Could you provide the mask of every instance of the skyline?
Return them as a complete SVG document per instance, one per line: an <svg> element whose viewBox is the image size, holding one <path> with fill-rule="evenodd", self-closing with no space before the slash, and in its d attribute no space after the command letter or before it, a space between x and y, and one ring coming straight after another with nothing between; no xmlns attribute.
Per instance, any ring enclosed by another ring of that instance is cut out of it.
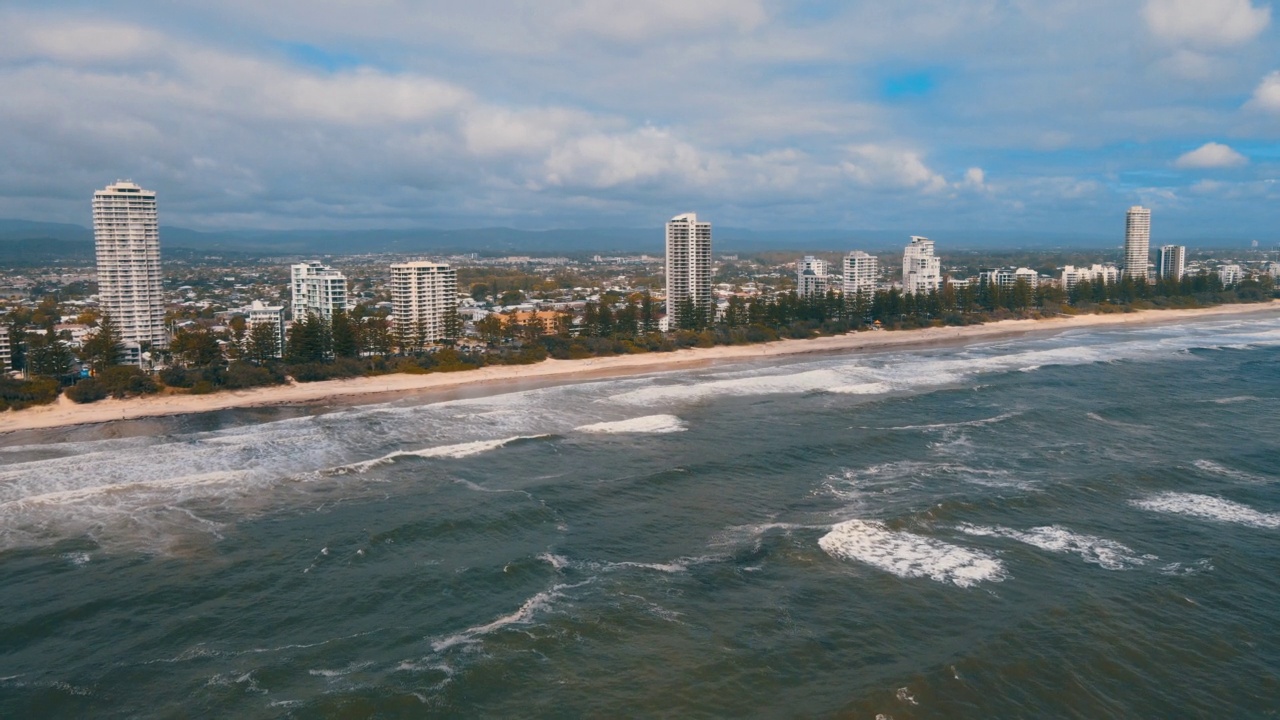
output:
<svg viewBox="0 0 1280 720"><path fill-rule="evenodd" d="M1084 3L1068 8L1010 8L987 2L916 3L904 8L753 2L653 3L644 8L609 3L481 6L447 3L426 14L394 1L367 15L336 2L304 14L287 2L264 9L236 1L213 7L141 3L104 14L78 2L50 12L23 0L0 12L0 92L13 99L0 112L16 149L0 168L0 217L85 224L88 190L130 176L163 197L162 224L200 229L545 228L655 227L675 212L694 208L721 226L768 230L857 228L1075 232L1120 238L1119 212L1132 204L1153 208L1160 238L1221 235L1273 242L1280 195L1280 50L1270 2L1153 0L1120 4Z"/></svg>

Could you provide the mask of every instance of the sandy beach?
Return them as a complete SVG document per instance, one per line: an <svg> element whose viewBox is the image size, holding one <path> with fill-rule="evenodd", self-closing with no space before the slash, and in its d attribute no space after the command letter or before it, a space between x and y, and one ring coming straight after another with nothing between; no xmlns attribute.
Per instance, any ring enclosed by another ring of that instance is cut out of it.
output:
<svg viewBox="0 0 1280 720"><path fill-rule="evenodd" d="M1220 316L1280 314L1280 300L1264 304L1226 305L1203 309L1171 310L1146 310L1129 313L1064 316L1041 320L1007 320L980 325L901 331L868 331L804 340L784 340L761 344L688 349L667 353L654 353L573 360L547 360L537 364L489 366L472 371L424 374L398 374L286 385L200 395L170 395L119 400L111 399L78 406L62 395L54 404L0 414L0 433L149 417L209 412L227 409L340 401L351 402L381 402L408 394L501 384L517 389L523 383L569 382L675 370L729 362L820 353L848 353L991 340L1031 333L1054 333L1076 328L1166 323Z"/></svg>

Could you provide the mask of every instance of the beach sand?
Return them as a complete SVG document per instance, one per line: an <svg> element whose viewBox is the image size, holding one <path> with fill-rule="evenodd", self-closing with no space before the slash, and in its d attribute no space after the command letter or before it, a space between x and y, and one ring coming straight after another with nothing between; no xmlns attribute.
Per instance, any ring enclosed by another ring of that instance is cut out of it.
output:
<svg viewBox="0 0 1280 720"><path fill-rule="evenodd" d="M868 352L907 347L923 347L1014 337L1028 333L1045 334L1078 328L1166 323L1234 315L1280 315L1280 300L1262 304L1226 305L1202 309L1172 310L1148 310L1126 313L1063 316L1041 320L1008 320L979 325L900 331L868 331L804 340L785 340L760 344L687 349L678 351L570 360L547 360L537 364L488 366L472 371L423 374L395 374L212 393L205 395L166 395L119 400L111 399L78 406L63 396L50 405L0 413L0 433L150 417L198 413L238 408L335 402L383 402L410 394L495 386L516 391L532 384L544 385L693 368L711 364L822 353Z"/></svg>

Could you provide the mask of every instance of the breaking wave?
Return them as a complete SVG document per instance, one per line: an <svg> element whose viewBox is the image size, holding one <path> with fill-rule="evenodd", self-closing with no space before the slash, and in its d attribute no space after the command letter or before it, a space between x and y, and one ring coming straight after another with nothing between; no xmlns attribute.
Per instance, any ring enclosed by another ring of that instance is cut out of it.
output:
<svg viewBox="0 0 1280 720"><path fill-rule="evenodd" d="M683 420L676 416L668 414L658 414L618 421L596 423L575 427L576 431L588 433L615 434L645 433L654 434L672 433L685 431L687 427Z"/></svg>
<svg viewBox="0 0 1280 720"><path fill-rule="evenodd" d="M1134 506L1154 512L1173 514L1237 524L1264 529L1280 529L1280 513L1264 513L1244 505L1216 497L1189 493L1168 492L1144 499L1130 501Z"/></svg>
<svg viewBox="0 0 1280 720"><path fill-rule="evenodd" d="M890 530L883 523L872 521L850 520L835 525L828 534L819 539L818 545L833 558L858 561L904 578L926 577L938 582L951 583L961 587L971 587L983 581L1001 582L1006 576L1001 561L985 553L942 542L936 539L910 533Z"/></svg>
<svg viewBox="0 0 1280 720"><path fill-rule="evenodd" d="M1023 531L997 526L984 526L961 524L957 529L967 534L977 536L1009 538L1051 552L1076 554L1085 561L1112 570L1123 570L1142 565L1155 557L1139 557L1134 550L1118 542L1094 536L1076 533L1058 526L1042 526Z"/></svg>

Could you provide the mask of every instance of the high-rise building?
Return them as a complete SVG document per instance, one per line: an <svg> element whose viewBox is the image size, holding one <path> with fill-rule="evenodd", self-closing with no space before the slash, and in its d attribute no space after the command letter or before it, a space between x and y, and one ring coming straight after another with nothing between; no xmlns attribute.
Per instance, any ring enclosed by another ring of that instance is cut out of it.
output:
<svg viewBox="0 0 1280 720"><path fill-rule="evenodd" d="M92 205L100 305L116 326L124 349L126 363L140 364L145 347L160 349L168 347L168 337L164 323L165 306L162 286L156 194L128 181L119 181L94 193Z"/></svg>
<svg viewBox="0 0 1280 720"><path fill-rule="evenodd" d="M275 337L276 357L282 357L285 346L285 315L283 306L270 306L260 301L254 300L251 305L243 309L246 316L246 325L251 330L261 325L266 325L272 328Z"/></svg>
<svg viewBox="0 0 1280 720"><path fill-rule="evenodd" d="M1159 278L1180 281L1185 273L1185 267L1186 247L1177 245L1164 245L1159 248L1157 264Z"/></svg>
<svg viewBox="0 0 1280 720"><path fill-rule="evenodd" d="M424 261L391 264L391 281L393 330L403 342L418 345L456 338L457 328L454 323L458 308L457 271L446 264Z"/></svg>
<svg viewBox="0 0 1280 720"><path fill-rule="evenodd" d="M666 224L666 304L669 329L677 329L681 323L682 305L709 318L712 311L711 276L711 223L698 221L695 213L687 213L676 216Z"/></svg>
<svg viewBox="0 0 1280 720"><path fill-rule="evenodd" d="M1151 210L1140 206L1133 206L1128 211L1126 221L1124 276L1145 282L1149 278L1150 232Z"/></svg>
<svg viewBox="0 0 1280 720"><path fill-rule="evenodd" d="M10 327L6 325L0 325L0 372L7 372L11 369L11 356Z"/></svg>
<svg viewBox="0 0 1280 720"><path fill-rule="evenodd" d="M797 270L796 291L799 296L804 297L821 296L827 292L829 271L827 262L812 256L806 256L797 263Z"/></svg>
<svg viewBox="0 0 1280 720"><path fill-rule="evenodd" d="M941 285L941 271L940 258L934 255L934 242L924 237L912 236L910 244L905 248L903 266L903 293L926 293L939 289Z"/></svg>
<svg viewBox="0 0 1280 720"><path fill-rule="evenodd" d="M292 318L295 322L301 320L307 314L316 314L327 321L331 321L334 311L347 309L347 289L345 275L318 262L295 264L291 266L292 306Z"/></svg>
<svg viewBox="0 0 1280 720"><path fill-rule="evenodd" d="M877 287L879 276L878 258L862 251L852 251L843 259L843 279L842 288L844 296L850 299L857 295L872 295Z"/></svg>
<svg viewBox="0 0 1280 720"><path fill-rule="evenodd" d="M1231 287L1241 282L1244 278L1244 272L1242 267L1238 264L1227 264L1219 267L1217 272L1224 287Z"/></svg>

